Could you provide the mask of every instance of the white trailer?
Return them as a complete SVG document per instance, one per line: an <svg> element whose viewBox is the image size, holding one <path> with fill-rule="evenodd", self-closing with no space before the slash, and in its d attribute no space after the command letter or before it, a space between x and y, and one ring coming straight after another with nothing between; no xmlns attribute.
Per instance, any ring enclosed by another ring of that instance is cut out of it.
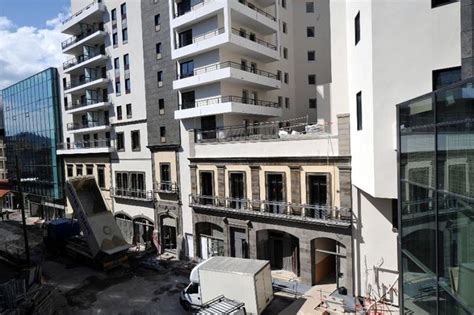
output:
<svg viewBox="0 0 474 315"><path fill-rule="evenodd" d="M222 295L230 299L239 301L244 303L247 314L261 314L263 311L273 299L273 291L270 265L269 261L228 257L215 256L201 263L194 268L190 275L190 279L191 283L184 289L181 295L181 302L185 308L197 308L201 305Z"/></svg>

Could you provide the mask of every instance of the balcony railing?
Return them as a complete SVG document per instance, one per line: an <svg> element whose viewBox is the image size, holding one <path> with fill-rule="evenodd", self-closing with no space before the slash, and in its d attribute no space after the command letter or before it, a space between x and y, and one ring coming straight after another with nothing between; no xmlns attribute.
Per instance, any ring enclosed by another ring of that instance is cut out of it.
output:
<svg viewBox="0 0 474 315"><path fill-rule="evenodd" d="M270 217L279 217L283 219L295 219L300 220L349 226L352 221L352 216L351 209L322 205L312 205L260 200L255 200L240 198L221 197L213 196L207 196L191 194L189 197L189 204L193 207L216 209L227 211L246 213Z"/></svg>
<svg viewBox="0 0 474 315"><path fill-rule="evenodd" d="M186 73L182 73L178 75L178 79L181 79L214 71L226 68L233 68L252 73L273 79L277 79L277 75L263 70L258 69L254 67L245 66L236 62L230 61L220 63L194 69L192 72Z"/></svg>
<svg viewBox="0 0 474 315"><path fill-rule="evenodd" d="M87 100L82 100L78 102L72 103L66 103L65 106L65 110L71 110L87 106L104 102L108 102L108 100L92 99L85 99Z"/></svg>
<svg viewBox="0 0 474 315"><path fill-rule="evenodd" d="M245 31L234 28L232 28L232 33L241 37L243 37L247 39L257 43L273 50L277 50L277 46L267 42L258 38L254 35L246 32Z"/></svg>
<svg viewBox="0 0 474 315"><path fill-rule="evenodd" d="M62 22L62 24L64 24L68 22L73 19L73 18L78 16L89 9L91 7L98 2L102 2L100 0L96 0L91 3L87 5L87 6L76 12Z"/></svg>
<svg viewBox="0 0 474 315"><path fill-rule="evenodd" d="M274 21L276 21L276 18L272 15L255 6L254 4L247 2L249 1L243 0L239 0L238 2L244 5L245 5L251 9L256 11L257 12Z"/></svg>
<svg viewBox="0 0 474 315"><path fill-rule="evenodd" d="M225 32L225 28L223 27L218 29L210 31L201 35L193 37L189 39L180 41L177 44L176 48L181 48L198 42L217 36L224 33Z"/></svg>
<svg viewBox="0 0 474 315"><path fill-rule="evenodd" d="M184 10L179 10L177 11L179 12L175 13L175 17L183 16L184 15L188 13L196 10L202 7L211 2L213 2L216 0L203 0L189 7L188 9Z"/></svg>
<svg viewBox="0 0 474 315"><path fill-rule="evenodd" d="M149 201L153 201L154 199L153 195L153 191L149 190L131 189L125 189L121 188L111 187L110 192L111 190L111 196L115 198L131 199L136 200Z"/></svg>
<svg viewBox="0 0 474 315"><path fill-rule="evenodd" d="M68 150L96 148L113 148L112 142L111 139L96 139L98 140L80 141L76 141L67 143L61 143L57 144L57 149L60 150Z"/></svg>
<svg viewBox="0 0 474 315"><path fill-rule="evenodd" d="M179 190L178 184L176 182L168 181L164 181L156 183L156 192L163 193L177 193Z"/></svg>
<svg viewBox="0 0 474 315"><path fill-rule="evenodd" d="M88 128L98 127L105 126L109 126L109 123L104 122L100 123L99 121L87 121L89 122L81 123L68 123L67 126L67 130L70 131L83 129Z"/></svg>
<svg viewBox="0 0 474 315"><path fill-rule="evenodd" d="M100 79L107 79L107 77L105 76L95 76L93 77L87 77L78 79L74 79L67 82L65 87L65 91L66 90L80 86Z"/></svg>
<svg viewBox="0 0 474 315"><path fill-rule="evenodd" d="M209 130L198 129L194 131L196 143L216 142L243 141L253 141L277 139L287 139L290 137L295 137L308 135L323 136L327 136L329 133L329 126L325 123L308 123L308 117L293 119L293 120L251 124L244 125L223 127Z"/></svg>
<svg viewBox="0 0 474 315"><path fill-rule="evenodd" d="M62 48L63 50L72 45L76 43L94 33L98 31L104 31L104 28L102 24L98 25L87 25L86 29L81 33L75 36L73 36L62 42Z"/></svg>
<svg viewBox="0 0 474 315"><path fill-rule="evenodd" d="M180 110L192 108L217 104L222 103L230 102L234 102L253 105L259 106L279 108L280 106L278 103L269 101L254 99L237 96L221 96L198 101L192 102L187 102L179 105Z"/></svg>
<svg viewBox="0 0 474 315"><path fill-rule="evenodd" d="M99 50L97 51L92 53L88 55L81 55L77 57L71 59L63 63L63 69L65 70L72 67L84 62L95 57L106 53L104 52Z"/></svg>

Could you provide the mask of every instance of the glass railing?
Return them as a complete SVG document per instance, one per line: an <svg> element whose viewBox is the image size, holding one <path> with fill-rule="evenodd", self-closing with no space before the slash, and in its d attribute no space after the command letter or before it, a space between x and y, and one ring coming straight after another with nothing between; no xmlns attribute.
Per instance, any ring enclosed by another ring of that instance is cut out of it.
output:
<svg viewBox="0 0 474 315"><path fill-rule="evenodd" d="M75 36L73 36L62 42L62 48L63 50L85 38L98 31L104 31L104 29L103 25L87 25L85 30L84 30L79 34Z"/></svg>
<svg viewBox="0 0 474 315"><path fill-rule="evenodd" d="M227 61L220 63L211 65L194 69L194 70L186 73L182 73L178 75L178 79L182 79L185 78L218 70L226 68L233 68L252 73L273 79L277 79L277 75L263 70L258 69L254 67L248 66L243 65L236 62Z"/></svg>
<svg viewBox="0 0 474 315"><path fill-rule="evenodd" d="M255 99L242 97L238 96L220 96L218 97L210 98L193 102L189 102L183 103L179 105L179 109L186 109L217 104L222 103L230 102L234 102L253 105L259 106L279 108L281 106L275 102Z"/></svg>

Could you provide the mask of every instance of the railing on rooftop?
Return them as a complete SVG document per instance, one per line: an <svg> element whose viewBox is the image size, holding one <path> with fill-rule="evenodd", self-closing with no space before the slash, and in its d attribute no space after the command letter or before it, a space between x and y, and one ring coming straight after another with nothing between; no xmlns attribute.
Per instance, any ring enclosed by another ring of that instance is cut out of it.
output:
<svg viewBox="0 0 474 315"><path fill-rule="evenodd" d="M84 141L78 141L62 143L58 143L57 145L57 149L60 150L70 150L81 149L106 148L113 147L111 139L104 138L106 139L99 139Z"/></svg>
<svg viewBox="0 0 474 315"><path fill-rule="evenodd" d="M193 5L188 8L184 9L178 9L178 12L175 13L175 18L178 17L182 16L188 13L196 10L202 7L211 2L213 2L216 0L203 0Z"/></svg>
<svg viewBox="0 0 474 315"><path fill-rule="evenodd" d="M186 40L181 40L177 43L176 48L180 48L211 38L219 35L224 33L226 28L222 27L217 29L216 29L205 33L198 36L193 37Z"/></svg>
<svg viewBox="0 0 474 315"><path fill-rule="evenodd" d="M285 219L294 219L338 225L350 226L352 219L351 209L324 205L317 205L301 204L286 202L247 199L243 198L236 198L212 196L206 196L194 194L189 194L189 206L212 209L217 209L239 213L257 214L262 216L279 217Z"/></svg>
<svg viewBox="0 0 474 315"><path fill-rule="evenodd" d="M99 25L86 25L86 28L79 34L75 36L73 36L62 42L62 48L63 50L72 45L85 38L98 31L104 31L104 28L102 24L97 24Z"/></svg>
<svg viewBox="0 0 474 315"><path fill-rule="evenodd" d="M234 102L246 104L259 106L279 108L281 106L275 102L255 99L240 97L242 96L217 96L219 97L210 98L193 102L180 104L179 107L180 110L193 108L197 107L206 106L222 103L230 102Z"/></svg>
<svg viewBox="0 0 474 315"><path fill-rule="evenodd" d="M267 42L256 37L255 35L239 29L233 28L232 29L232 33L241 37L243 37L249 40L257 43L264 46L269 48L273 50L277 50L277 46L273 44Z"/></svg>
<svg viewBox="0 0 474 315"><path fill-rule="evenodd" d="M312 123L308 122L308 117L302 117L296 119L284 121L278 121L262 123L249 124L236 126L223 127L209 130L199 129L194 130L195 139L195 143L221 142L240 141L253 141L277 139L290 138L303 135L325 136L329 134L329 126L325 123Z"/></svg>
<svg viewBox="0 0 474 315"><path fill-rule="evenodd" d="M233 68L252 73L273 79L277 79L277 75L269 72L252 67L246 66L236 62L231 61L223 62L207 66L201 67L195 69L191 72L178 74L178 79L181 79L214 71L227 68Z"/></svg>
<svg viewBox="0 0 474 315"><path fill-rule="evenodd" d="M96 0L91 3L87 5L87 6L76 12L69 17L63 21L62 20L62 24L64 24L68 22L73 19L73 18L78 16L89 9L91 7L97 3L101 3L101 0Z"/></svg>
<svg viewBox="0 0 474 315"><path fill-rule="evenodd" d="M111 190L111 196L115 198L119 198L136 200L149 201L153 201L154 199L152 190L130 189L119 188L115 187L111 187L110 192Z"/></svg>
<svg viewBox="0 0 474 315"><path fill-rule="evenodd" d="M239 0L238 2L261 14L270 19L274 21L276 21L276 18L272 15L257 7L253 4L245 0Z"/></svg>

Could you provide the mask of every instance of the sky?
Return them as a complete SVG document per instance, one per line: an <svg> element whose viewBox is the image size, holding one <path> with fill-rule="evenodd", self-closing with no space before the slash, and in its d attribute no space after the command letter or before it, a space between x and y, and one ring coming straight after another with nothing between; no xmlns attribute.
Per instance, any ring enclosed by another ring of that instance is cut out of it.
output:
<svg viewBox="0 0 474 315"><path fill-rule="evenodd" d="M60 66L66 57L61 53L61 42L68 37L60 32L61 21L68 17L70 0L0 0L0 90L51 66L56 67Z"/></svg>

